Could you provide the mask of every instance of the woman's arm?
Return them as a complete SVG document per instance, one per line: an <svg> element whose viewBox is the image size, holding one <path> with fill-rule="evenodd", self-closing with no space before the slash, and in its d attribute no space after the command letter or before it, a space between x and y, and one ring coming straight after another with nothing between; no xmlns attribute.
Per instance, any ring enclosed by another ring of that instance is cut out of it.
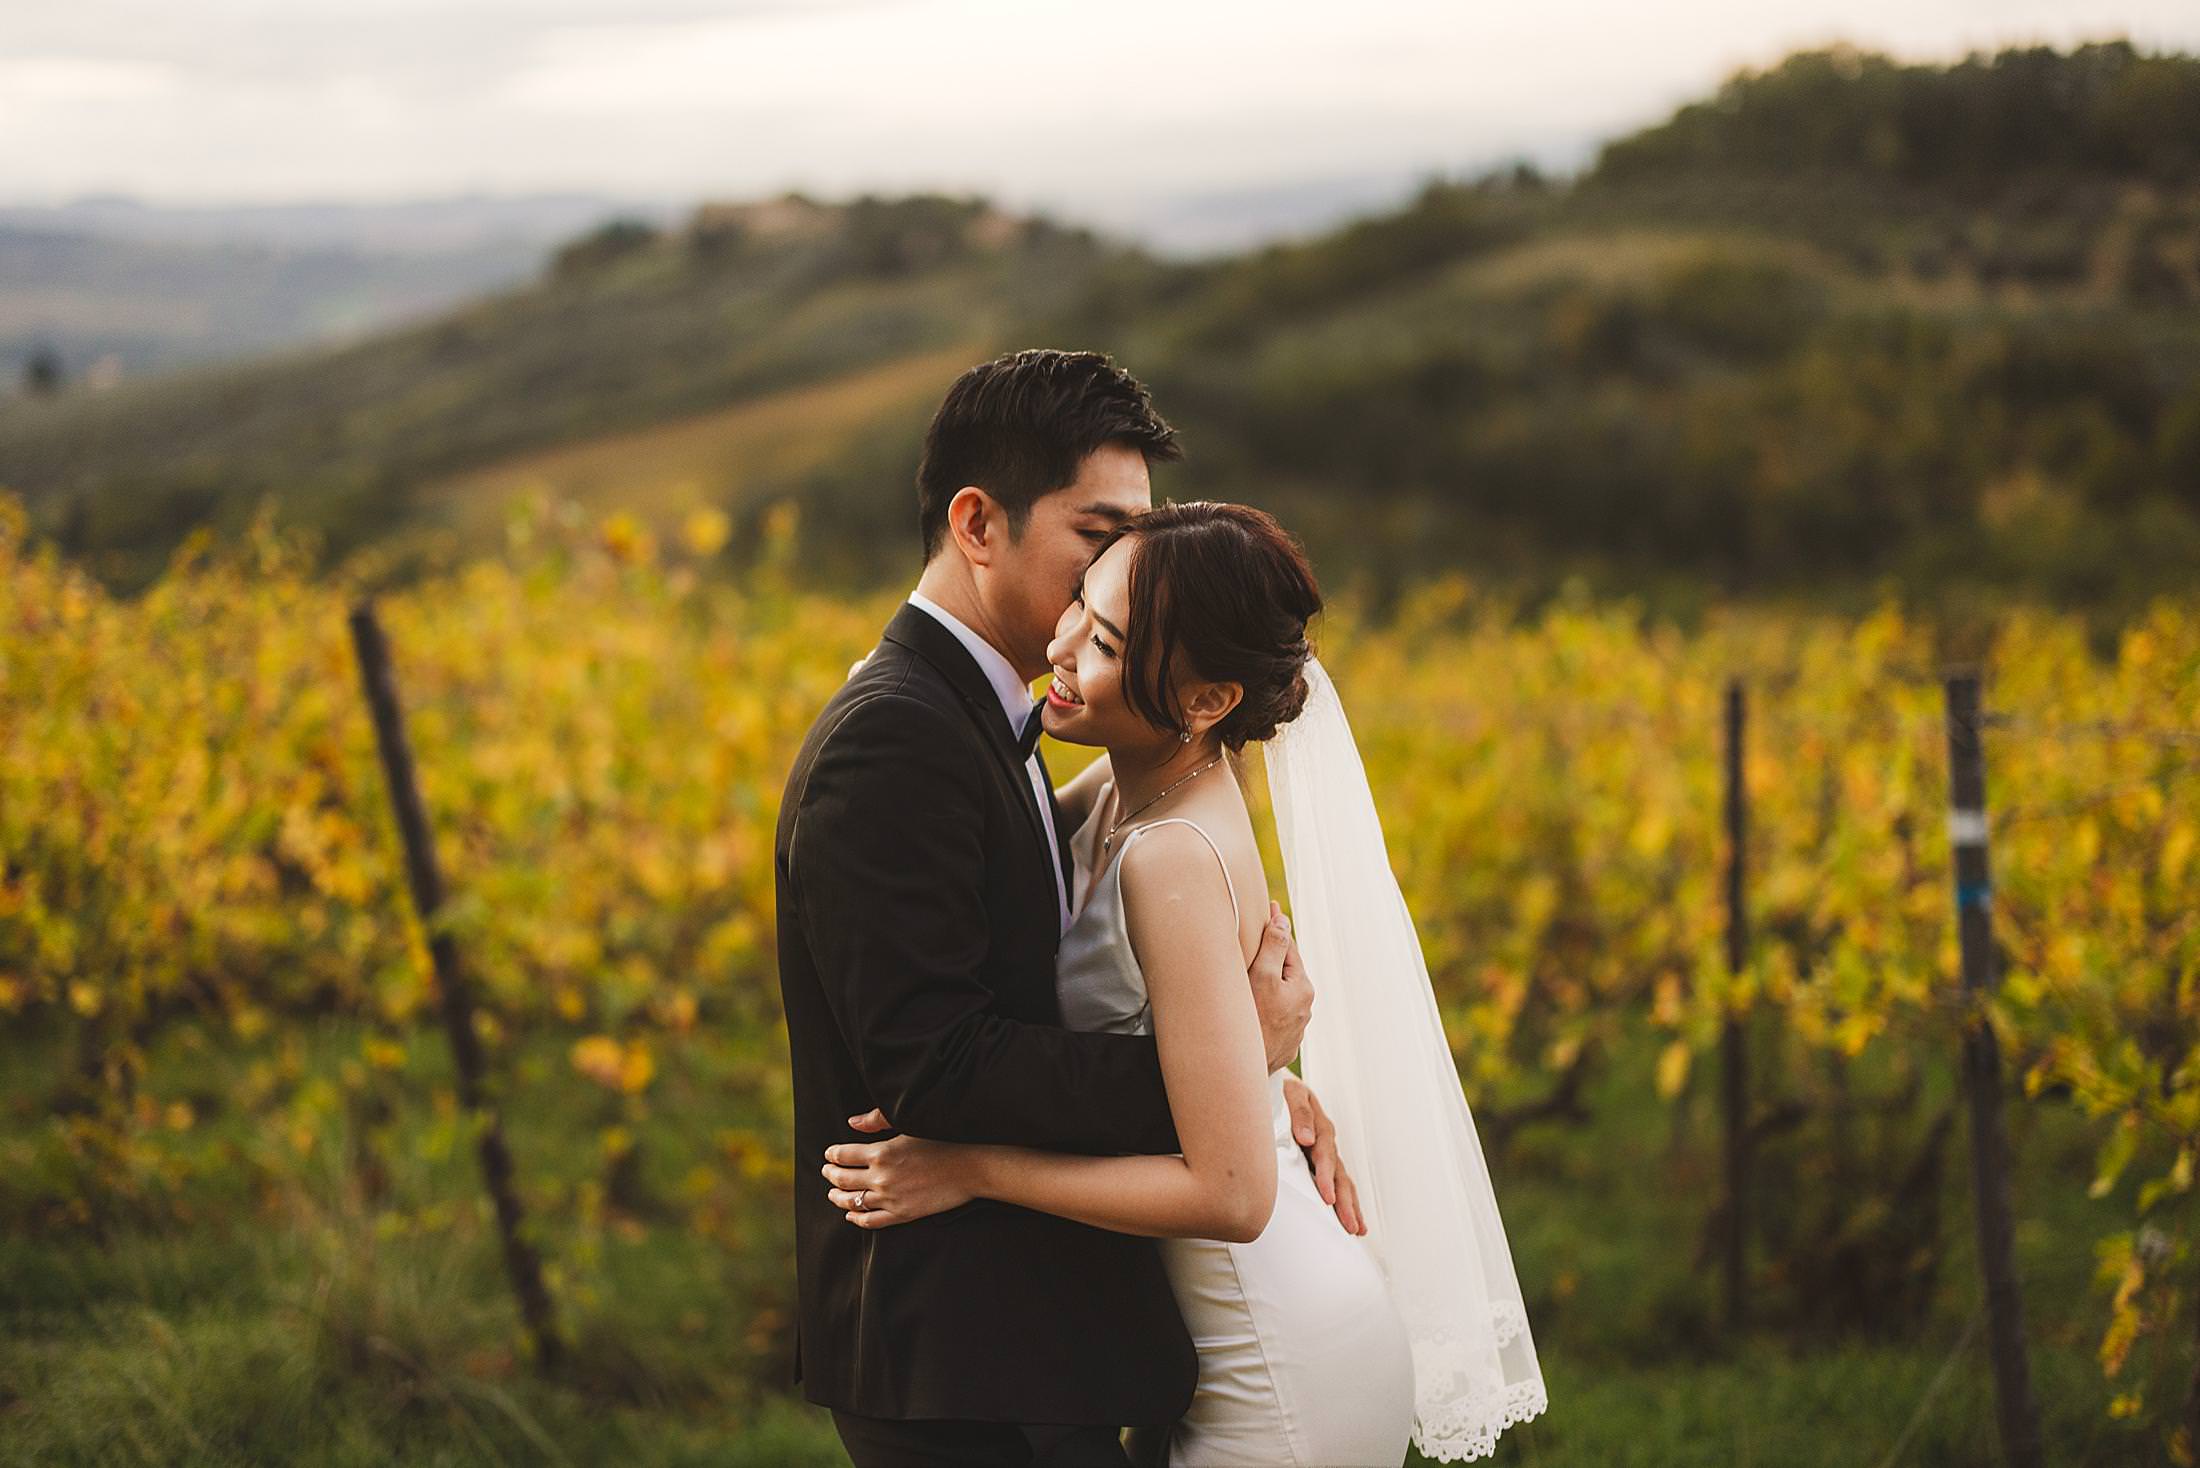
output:
<svg viewBox="0 0 2200 1468"><path fill-rule="evenodd" d="M1135 954L1147 979L1162 1072L1183 1154L1092 1158L1009 1146L943 1144L910 1137L830 1148L824 1172L851 1221L866 1227L891 1226L984 1196L1119 1232L1161 1237L1201 1237L1248 1242L1262 1232L1272 1211L1277 1180L1264 1046L1248 988L1237 980L1244 963L1222 869L1202 837L1180 826L1161 826L1144 835L1121 857L1124 907Z"/></svg>
<svg viewBox="0 0 2200 1468"><path fill-rule="evenodd" d="M1055 790L1055 796L1067 828L1073 830L1082 824L1091 811L1093 802L1103 784L1112 778L1112 766L1108 755L1104 751L1076 775Z"/></svg>

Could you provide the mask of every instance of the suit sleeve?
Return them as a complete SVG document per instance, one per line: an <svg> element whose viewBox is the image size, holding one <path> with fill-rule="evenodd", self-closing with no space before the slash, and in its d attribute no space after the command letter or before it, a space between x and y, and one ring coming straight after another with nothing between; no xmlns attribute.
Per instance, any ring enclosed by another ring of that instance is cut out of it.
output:
<svg viewBox="0 0 2200 1468"><path fill-rule="evenodd" d="M1008 1143L1079 1153L1169 1153L1179 1149L1153 1037L1081 1031L1017 1021L993 1012L993 993L977 976L988 950L982 772L948 715L916 699L882 692L850 709L819 750L801 792L786 859L798 921L830 1005L873 1098L897 1130L939 1140ZM1054 983L1052 964L1035 982Z"/></svg>

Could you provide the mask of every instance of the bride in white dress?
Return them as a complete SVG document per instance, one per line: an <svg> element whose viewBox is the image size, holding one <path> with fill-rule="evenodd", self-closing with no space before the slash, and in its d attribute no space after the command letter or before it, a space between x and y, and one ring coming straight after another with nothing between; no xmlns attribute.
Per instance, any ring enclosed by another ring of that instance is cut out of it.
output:
<svg viewBox="0 0 2200 1468"><path fill-rule="evenodd" d="M1380 893L1397 891L1374 831L1380 881L1370 890L1364 826L1374 822L1355 752L1340 771L1341 707L1304 638L1320 596L1296 542L1260 510L1205 502L1161 507L1130 522L1101 546L1057 628L1043 725L1061 740L1106 746L1109 753L1059 792L1076 860L1076 911L1056 961L1063 1022L1071 1028L1154 1033L1182 1154L1096 1158L903 1137L830 1149L833 1197L857 1227L889 1227L985 1197L1156 1239L1200 1361L1195 1399L1162 1448L1134 1441L1141 1457L1174 1465L1399 1465L1410 1441L1440 1460L1488 1455L1503 1427L1541 1412L1545 1397L1508 1253L1402 899L1391 916ZM1302 947L1323 981L1302 1062L1336 1118L1347 1159L1362 1177L1362 1234L1348 1233L1315 1187L1282 1094L1286 1071L1267 1072L1257 1015L1242 976L1272 913L1258 843L1228 756L1289 726L1313 696L1328 719L1323 737L1271 743L1268 753ZM1371 956L1396 971L1379 980L1354 971ZM1398 957L1400 923L1412 955Z"/></svg>

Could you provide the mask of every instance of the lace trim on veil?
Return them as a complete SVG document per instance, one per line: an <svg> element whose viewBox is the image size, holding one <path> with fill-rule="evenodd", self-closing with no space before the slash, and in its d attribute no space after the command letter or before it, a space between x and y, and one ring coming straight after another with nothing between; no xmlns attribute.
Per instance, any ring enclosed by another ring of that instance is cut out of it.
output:
<svg viewBox="0 0 2200 1468"><path fill-rule="evenodd" d="M1508 1427L1540 1415L1548 1406L1546 1387L1539 1377L1450 1403L1434 1419L1425 1414L1417 1418L1412 1435L1413 1444L1423 1456L1434 1461L1469 1461L1494 1455L1500 1434Z"/></svg>
<svg viewBox="0 0 2200 1468"><path fill-rule="evenodd" d="M1504 1429L1536 1417L1548 1407L1547 1390L1539 1372L1526 1378L1489 1386L1487 1355L1474 1350L1460 1332L1442 1331L1413 1341L1416 1378L1423 1383L1450 1382L1450 1386L1420 1392L1412 1439L1422 1456L1439 1461L1468 1461L1492 1455ZM1524 1310L1508 1301L1491 1302L1491 1340L1500 1346L1522 1335L1528 1327Z"/></svg>

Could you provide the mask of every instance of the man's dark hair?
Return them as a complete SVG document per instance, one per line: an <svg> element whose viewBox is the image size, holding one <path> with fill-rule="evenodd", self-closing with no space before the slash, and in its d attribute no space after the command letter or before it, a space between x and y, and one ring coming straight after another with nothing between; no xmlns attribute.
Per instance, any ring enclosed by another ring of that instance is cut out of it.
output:
<svg viewBox="0 0 2200 1468"><path fill-rule="evenodd" d="M1140 451L1149 464L1182 458L1175 430L1154 410L1147 389L1103 353L1034 348L1008 354L967 370L952 384L928 427L917 479L924 556L928 562L946 539L948 504L963 485L977 485L1006 508L1012 537L1020 537L1035 501L1072 483L1084 458L1105 443L1121 443Z"/></svg>

